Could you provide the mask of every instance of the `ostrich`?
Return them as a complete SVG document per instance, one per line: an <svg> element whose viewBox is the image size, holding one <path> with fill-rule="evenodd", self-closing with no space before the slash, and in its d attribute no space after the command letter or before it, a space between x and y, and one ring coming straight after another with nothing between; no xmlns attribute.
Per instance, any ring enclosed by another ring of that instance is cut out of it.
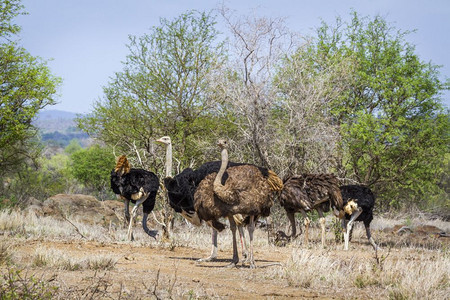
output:
<svg viewBox="0 0 450 300"><path fill-rule="evenodd" d="M228 145L227 141L222 139L218 141L218 145L221 149L221 164L218 172L207 175L199 184L194 196L194 208L199 219L209 222L215 222L222 217L228 217L233 240L233 257L230 266L235 266L239 261L237 250L236 237L236 223L233 216L239 214L249 217L249 223L247 227L249 233L250 243L249 258L250 268L255 268L253 252L253 234L256 216L268 216L270 213L270 209L273 204L273 194L282 190L283 184L281 180L273 171L247 164L229 166L228 157ZM226 170L227 178L223 178Z"/></svg>
<svg viewBox="0 0 450 300"><path fill-rule="evenodd" d="M344 249L348 251L349 241L351 238L352 230L354 221L363 221L365 228L367 237L374 250L378 250L378 247L371 236L370 228L370 224L373 219L373 210L375 202L375 197L372 191L367 187L359 185L347 185L339 187L342 195L345 214L345 218L342 221L342 225L344 229L344 238L345 244Z"/></svg>
<svg viewBox="0 0 450 300"><path fill-rule="evenodd" d="M142 204L143 208L143 216L142 225L145 232L150 236L156 239L157 231L148 230L147 223L148 214L153 210L155 203L156 195L159 188L159 179L154 173L141 169L131 168L129 163L125 155L121 155L118 160L115 168L111 172L111 187L114 193L120 196L124 200L125 206L125 215L126 221L129 221L128 232L127 236L129 240L133 240L132 227L137 214L138 207ZM129 208L129 204L130 200L135 205L132 211L132 216L130 219Z"/></svg>
<svg viewBox="0 0 450 300"><path fill-rule="evenodd" d="M314 209L318 212L322 231L321 237L322 239L322 246L325 246L325 219L323 213L329 211L331 207L335 216L342 219L344 215L342 197L340 192L337 178L331 174L305 174L301 175L294 175L285 180L283 189L281 193L280 204L284 207L291 225L291 238L296 237L295 212L301 212L305 218L305 239L308 243L308 232L310 221L306 213Z"/></svg>
<svg viewBox="0 0 450 300"><path fill-rule="evenodd" d="M185 169L179 174L172 178L172 147L171 138L166 135L155 141L166 146L166 158L165 165L166 175L164 179L164 185L168 192L169 204L176 212L181 214L188 221L196 226L200 226L202 222L198 217L195 211L194 204L194 194L200 182L209 174L218 172L221 162L216 161L205 163L196 170L189 168ZM212 249L209 257L199 259L199 261L211 261L217 259L217 243L218 231L222 231L226 226L217 220L214 220L206 223L212 228ZM248 218L244 218L240 215L235 215L234 219L237 224L241 238L241 243L243 255L247 257L247 252L244 233L242 226L245 225ZM230 161L229 165L239 165Z"/></svg>

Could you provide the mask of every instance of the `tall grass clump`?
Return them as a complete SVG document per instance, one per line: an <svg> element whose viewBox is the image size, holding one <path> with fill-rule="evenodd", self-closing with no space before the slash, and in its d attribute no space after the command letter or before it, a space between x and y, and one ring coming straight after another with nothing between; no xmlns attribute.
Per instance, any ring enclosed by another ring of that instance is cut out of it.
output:
<svg viewBox="0 0 450 300"><path fill-rule="evenodd" d="M13 247L11 243L4 240L1 240L0 243L0 266L7 265L9 265L12 261L13 252L12 251L12 247Z"/></svg>
<svg viewBox="0 0 450 300"><path fill-rule="evenodd" d="M284 267L279 269L277 276L287 281L287 285L311 290L329 288L335 290L348 290L354 296L358 295L359 291L372 291L367 294L377 298L410 299L447 299L450 294L450 257L444 252L436 252L432 255L417 256L407 250L391 258L387 252L380 257L375 256L371 259L357 258L343 258L337 257L331 252L313 250L295 249Z"/></svg>
<svg viewBox="0 0 450 300"><path fill-rule="evenodd" d="M25 236L27 237L48 239L57 238L62 238L68 240L77 240L81 239L88 240L92 240L104 242L109 242L114 239L109 235L107 229L99 225L90 225L66 218L60 219L50 216L36 216L36 213L17 210L5 209L0 211L0 231L6 232L10 235L15 236Z"/></svg>
<svg viewBox="0 0 450 300"><path fill-rule="evenodd" d="M32 262L32 266L37 267L48 267L63 270L73 271L90 269L91 270L110 270L114 268L118 260L118 256L108 255L100 255L92 256L85 258L80 258L72 257L68 256L65 252L55 249L42 248L38 248L35 252Z"/></svg>

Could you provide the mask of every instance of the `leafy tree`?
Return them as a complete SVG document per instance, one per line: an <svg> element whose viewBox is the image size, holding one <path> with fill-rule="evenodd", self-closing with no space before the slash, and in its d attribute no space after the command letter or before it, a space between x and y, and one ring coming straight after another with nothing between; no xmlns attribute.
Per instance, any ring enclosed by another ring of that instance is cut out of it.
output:
<svg viewBox="0 0 450 300"><path fill-rule="evenodd" d="M315 53L312 61L318 71L325 70L329 64L343 58L352 60L354 69L348 83L348 88L337 97L329 106L342 137L342 164L341 175L373 187L382 197L384 206L397 206L402 203L418 202L430 193L436 193L444 155L448 153L450 124L448 112L444 111L441 105L439 96L445 86L439 79L438 67L430 63L425 63L420 60L413 45L405 41L409 31L402 32L392 27L382 17L362 18L354 12L350 23L343 23L339 18L334 28L324 23L317 31L317 39L310 49Z"/></svg>
<svg viewBox="0 0 450 300"><path fill-rule="evenodd" d="M12 205L21 205L31 197L41 201L53 195L61 193L71 193L78 192L78 185L74 178L70 173L69 164L70 161L68 156L64 154L57 154L48 159L42 156L36 160L36 165L24 167L17 171L14 176L10 177L2 187L1 195L10 200Z"/></svg>
<svg viewBox="0 0 450 300"><path fill-rule="evenodd" d="M201 156L197 142L198 136L208 136L217 126L218 119L208 113L213 104L207 97L209 74L214 71L221 62L223 53L222 44L215 42L218 33L214 27L215 23L214 18L209 14L192 11L171 20L161 19L161 25L153 28L151 33L139 37L131 36L128 48L130 53L127 57L121 72L117 72L111 82L104 89L104 97L94 104L94 110L90 115L79 120L80 127L85 131L95 136L122 153L139 155L145 168L158 169L162 168L161 160L156 160L155 155L159 148L163 154L162 147L156 147L153 141L163 135L171 135L174 147L174 155L183 166L187 166L191 159Z"/></svg>
<svg viewBox="0 0 450 300"><path fill-rule="evenodd" d="M69 144L65 147L64 152L70 155L77 151L82 150L82 148L78 140L76 139L72 139Z"/></svg>
<svg viewBox="0 0 450 300"><path fill-rule="evenodd" d="M37 134L35 129L31 123L38 111L49 105L55 104L55 98L56 90L60 82L59 78L53 76L47 66L45 61L39 58L31 56L28 52L12 40L13 36L20 32L20 27L12 23L13 18L22 13L23 7L18 0L0 0L0 120L0 176L16 171L29 159L35 159L39 154L39 149L34 138Z"/></svg>
<svg viewBox="0 0 450 300"><path fill-rule="evenodd" d="M115 165L115 160L114 156L109 149L100 147L98 144L85 149L83 149L73 152L70 157L72 162L70 167L72 174L79 182L83 183L86 187L92 191L98 192L100 196L105 195L110 195L110 173Z"/></svg>

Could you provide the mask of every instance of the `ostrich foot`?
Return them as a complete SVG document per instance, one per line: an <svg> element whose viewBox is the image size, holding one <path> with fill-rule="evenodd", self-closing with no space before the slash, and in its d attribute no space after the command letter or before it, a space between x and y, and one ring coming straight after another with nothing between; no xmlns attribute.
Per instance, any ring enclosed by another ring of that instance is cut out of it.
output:
<svg viewBox="0 0 450 300"><path fill-rule="evenodd" d="M242 265L243 265L249 262L249 256L247 252L244 252L243 254L243 258Z"/></svg>
<svg viewBox="0 0 450 300"><path fill-rule="evenodd" d="M198 259L197 262L208 262L215 261L217 260L217 256L208 256L210 257L202 258Z"/></svg>
<svg viewBox="0 0 450 300"><path fill-rule="evenodd" d="M254 261L250 262L250 266L249 264L250 269L256 269L256 265Z"/></svg>
<svg viewBox="0 0 450 300"><path fill-rule="evenodd" d="M147 230L149 231L145 231L148 235L156 240L158 239L156 238L160 235L159 234L157 230Z"/></svg>
<svg viewBox="0 0 450 300"><path fill-rule="evenodd" d="M233 268L237 267L238 261L239 263L239 258L236 257L232 258L232 259L230 264L225 267L229 268Z"/></svg>

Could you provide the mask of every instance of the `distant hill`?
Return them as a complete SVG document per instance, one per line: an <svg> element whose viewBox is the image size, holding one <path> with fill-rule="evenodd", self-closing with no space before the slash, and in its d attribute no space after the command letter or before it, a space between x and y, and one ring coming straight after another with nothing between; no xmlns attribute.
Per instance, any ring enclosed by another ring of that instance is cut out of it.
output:
<svg viewBox="0 0 450 300"><path fill-rule="evenodd" d="M40 130L42 141L47 144L57 145L63 147L67 146L72 139L79 139L81 146L89 144L89 136L77 128L75 120L79 115L75 113L57 110L47 110L43 111L40 111L36 119L32 123Z"/></svg>
<svg viewBox="0 0 450 300"><path fill-rule="evenodd" d="M55 132L53 131L65 132L71 130L76 129L76 124L74 120L77 116L75 113L57 110L47 110L39 112L39 113L36 119L33 123L35 126L39 128L42 133Z"/></svg>

